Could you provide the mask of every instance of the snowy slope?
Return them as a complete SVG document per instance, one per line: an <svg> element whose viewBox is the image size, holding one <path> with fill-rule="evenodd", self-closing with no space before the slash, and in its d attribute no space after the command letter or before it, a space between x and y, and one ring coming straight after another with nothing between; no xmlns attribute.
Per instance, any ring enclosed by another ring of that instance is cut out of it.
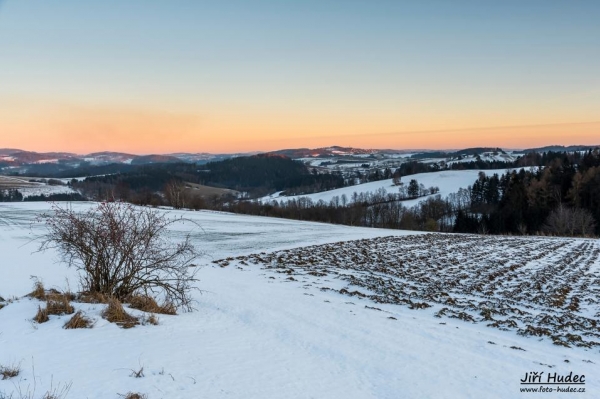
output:
<svg viewBox="0 0 600 399"><path fill-rule="evenodd" d="M506 173L507 169L499 169L495 170L455 170L415 174L402 177L401 182L406 185L413 179L427 188L434 186L439 187L439 193L443 198L452 193L457 192L459 188L466 188L474 183L478 176L479 172L483 172L489 176L495 173L499 175ZM307 197L316 202L322 200L328 203L336 196L345 195L350 203L354 192L360 193L375 192L383 187L388 192L398 192L398 187L394 185L392 179L378 181L372 182L311 194L298 196L279 196L279 193L260 199L263 201L273 200L284 201L303 197ZM422 200L422 199L411 200L402 202L406 206L411 206L416 204Z"/></svg>
<svg viewBox="0 0 600 399"><path fill-rule="evenodd" d="M210 262L214 259L355 239L407 234L405 232L357 228L209 212L177 212L198 221L202 227L194 233L198 246L209 254L203 261L197 311L176 316L160 316L160 326L140 326L124 331L98 317L103 305L74 304L96 320L94 328L85 330L65 330L61 328L67 317L51 316L50 322L39 325L30 321L39 306L36 300L19 299L0 310L0 365L20 364L22 371L16 379L0 381L0 394L29 390L35 384L38 397L49 388L71 383L68 398L114 398L129 391L145 393L151 398L515 398L528 396L519 392L519 381L527 371L586 374L586 393L576 397L591 398L600 396L598 349L567 348L456 319L437 319L429 309L417 311L393 304L379 304L367 299L353 298L316 287L317 280L290 280L287 275L255 265L234 263L224 269ZM53 254L30 254L36 247L28 241L42 230L32 223L36 214L47 209L47 203L0 205L0 296L22 296L31 289L30 275L40 276L48 287L66 288L65 277L74 287L76 281L72 271L53 263ZM144 378L132 378L130 373L144 369ZM381 312L365 307L379 307Z"/></svg>
<svg viewBox="0 0 600 399"><path fill-rule="evenodd" d="M257 252L291 248L306 245L384 236L414 234L403 231L382 229L356 228L312 222L305 222L283 219L258 217L211 211L168 211L172 217L182 216L191 219L199 225L189 223L173 226L175 236L191 229L194 240L198 243L198 248L206 254L203 260L208 263L215 259ZM54 263L53 253L37 254L37 244L33 239L43 232L42 226L35 221L38 214L49 210L49 204L44 202L34 203L0 203L0 267L4 276L10 277L0 279L0 296L23 295L31 291L32 284L29 278L32 274L41 277L48 287L56 286L61 288L65 283L65 277L70 276L72 286L77 282L73 274ZM93 205L89 203L71 203L73 209L82 209Z"/></svg>

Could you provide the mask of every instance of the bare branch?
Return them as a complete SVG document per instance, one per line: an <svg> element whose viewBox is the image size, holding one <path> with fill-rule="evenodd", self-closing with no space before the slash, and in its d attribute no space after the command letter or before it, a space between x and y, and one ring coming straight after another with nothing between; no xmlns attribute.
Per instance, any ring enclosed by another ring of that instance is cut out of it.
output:
<svg viewBox="0 0 600 399"><path fill-rule="evenodd" d="M132 295L149 292L175 305L190 311L192 302L191 291L195 289L196 275L197 270L193 262L200 254L191 243L189 233L178 242L171 241L166 236L169 226L185 219L169 219L161 211L118 202L100 203L87 211L79 213L69 208L63 208L55 204L50 213L41 215L41 220L46 224L47 232L40 245L39 250L56 249L65 263L79 271L83 290L92 293L100 293L123 300Z"/></svg>

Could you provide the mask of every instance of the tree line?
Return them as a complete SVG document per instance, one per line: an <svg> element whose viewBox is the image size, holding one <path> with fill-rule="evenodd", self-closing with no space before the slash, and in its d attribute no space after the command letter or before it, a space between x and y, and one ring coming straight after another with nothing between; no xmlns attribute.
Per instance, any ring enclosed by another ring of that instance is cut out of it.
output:
<svg viewBox="0 0 600 399"><path fill-rule="evenodd" d="M17 189L8 189L4 190L0 190L0 202L19 202L23 200L23 196L21 192Z"/></svg>
<svg viewBox="0 0 600 399"><path fill-rule="evenodd" d="M494 234L516 233L525 234L534 234L542 232L563 235L600 235L600 192L600 153L598 149L574 156L566 154L552 156L549 160L549 165L543 168L507 173L501 176L480 176L469 189L470 202L460 208L456 215L455 232L488 232Z"/></svg>

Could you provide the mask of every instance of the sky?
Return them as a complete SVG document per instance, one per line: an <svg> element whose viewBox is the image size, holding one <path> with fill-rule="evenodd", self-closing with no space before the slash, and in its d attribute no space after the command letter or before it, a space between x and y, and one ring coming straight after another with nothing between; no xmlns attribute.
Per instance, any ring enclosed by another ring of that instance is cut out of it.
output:
<svg viewBox="0 0 600 399"><path fill-rule="evenodd" d="M479 146L522 148L553 144L600 144L600 0L448 1L374 1L266 1L45 0L0 0L0 148L86 153L105 150L135 153L207 152L240 152L337 145L367 148L422 149L446 149Z"/></svg>

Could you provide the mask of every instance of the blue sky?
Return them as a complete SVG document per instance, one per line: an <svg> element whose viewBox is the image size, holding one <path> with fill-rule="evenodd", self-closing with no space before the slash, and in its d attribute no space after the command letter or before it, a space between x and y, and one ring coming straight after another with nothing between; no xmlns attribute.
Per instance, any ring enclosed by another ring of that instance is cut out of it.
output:
<svg viewBox="0 0 600 399"><path fill-rule="evenodd" d="M69 113L77 113L77 131L85 133L84 113L100 113L89 120L118 130L119 115L133 111L148 114L168 113L199 119L180 146L199 146L191 138L206 140L216 131L232 135L247 135L246 144L273 145L281 139L335 137L348 141L353 137L417 131L599 122L600 94L600 1L252 1L205 2L201 1L28 1L6 0L0 4L0 105L10 105L20 119L34 119L30 126L20 128L17 120L11 120L10 128L26 132L27 141L42 124L69 126ZM43 137L63 139L60 128L54 127ZM47 116L61 113L60 123ZM117 139L126 141L125 133L119 133ZM140 130L130 134L139 139Z"/></svg>

